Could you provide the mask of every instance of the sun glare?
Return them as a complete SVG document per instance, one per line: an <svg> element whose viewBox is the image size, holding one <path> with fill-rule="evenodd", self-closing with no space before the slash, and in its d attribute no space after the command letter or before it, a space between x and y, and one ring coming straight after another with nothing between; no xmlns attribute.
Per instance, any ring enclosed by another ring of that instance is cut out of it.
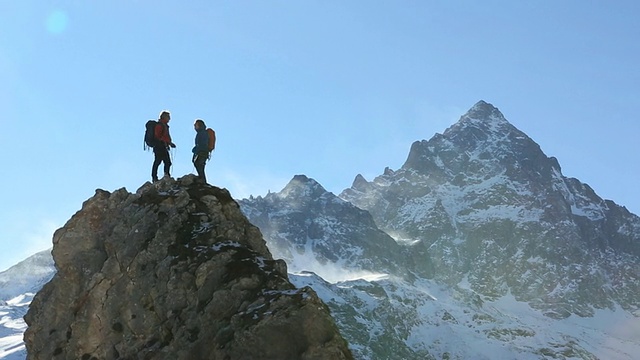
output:
<svg viewBox="0 0 640 360"><path fill-rule="evenodd" d="M59 10L55 10L47 16L46 24L46 28L49 33L55 34L59 34L63 33L66 29L68 24L68 17L66 12Z"/></svg>

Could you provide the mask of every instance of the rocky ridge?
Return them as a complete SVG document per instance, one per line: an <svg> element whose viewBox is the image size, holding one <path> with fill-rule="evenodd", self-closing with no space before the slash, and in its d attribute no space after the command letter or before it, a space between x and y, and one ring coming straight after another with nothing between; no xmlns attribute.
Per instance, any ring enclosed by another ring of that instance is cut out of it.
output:
<svg viewBox="0 0 640 360"><path fill-rule="evenodd" d="M297 288L288 280L285 262L272 258L258 228L249 223L227 191L201 183L192 174L176 180L168 179L155 184L147 183L134 194L121 189L111 193L100 189L54 236L53 256L57 272L35 297L25 318L29 326L24 336L29 359L348 359L353 358L326 307L310 287Z"/></svg>

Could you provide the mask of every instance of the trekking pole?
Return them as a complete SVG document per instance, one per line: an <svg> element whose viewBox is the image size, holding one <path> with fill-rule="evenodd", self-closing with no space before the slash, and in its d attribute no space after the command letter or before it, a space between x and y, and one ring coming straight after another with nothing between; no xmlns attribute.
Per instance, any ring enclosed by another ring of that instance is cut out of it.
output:
<svg viewBox="0 0 640 360"><path fill-rule="evenodd" d="M175 148L170 148L170 153L169 151L171 163L170 170L170 172L173 173L173 166L175 155L174 157L174 152L177 152L177 149Z"/></svg>

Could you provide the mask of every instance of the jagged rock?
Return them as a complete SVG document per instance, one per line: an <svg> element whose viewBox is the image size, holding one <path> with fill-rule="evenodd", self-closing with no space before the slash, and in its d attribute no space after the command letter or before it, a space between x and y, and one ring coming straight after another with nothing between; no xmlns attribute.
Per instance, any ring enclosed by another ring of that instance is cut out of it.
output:
<svg viewBox="0 0 640 360"><path fill-rule="evenodd" d="M273 259L258 229L247 221L228 191L201 183L191 174L175 181L168 179L152 185L147 183L133 195L122 188L112 193L100 189L54 236L53 254L57 272L35 297L25 318L29 327L24 335L29 359L351 359L352 355L329 314L329 310L310 287L295 288L288 280L285 262Z"/></svg>

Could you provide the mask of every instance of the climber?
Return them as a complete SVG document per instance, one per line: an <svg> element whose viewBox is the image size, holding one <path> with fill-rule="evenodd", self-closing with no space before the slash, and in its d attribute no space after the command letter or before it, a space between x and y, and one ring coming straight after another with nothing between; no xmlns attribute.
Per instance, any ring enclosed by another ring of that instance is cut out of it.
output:
<svg viewBox="0 0 640 360"><path fill-rule="evenodd" d="M154 130L155 145L153 146L154 158L152 169L152 179L153 183L158 181L157 173L160 163L164 163L164 177L170 177L171 160L169 153L169 147L175 148L176 146L172 141L169 131L170 111L164 110L160 113L158 122Z"/></svg>
<svg viewBox="0 0 640 360"><path fill-rule="evenodd" d="M194 149L192 149L193 155L192 161L196 169L199 178L203 180L206 184L205 166L206 162L209 157L211 149L210 148L210 135L203 120L197 118L194 123L194 128L196 132Z"/></svg>

